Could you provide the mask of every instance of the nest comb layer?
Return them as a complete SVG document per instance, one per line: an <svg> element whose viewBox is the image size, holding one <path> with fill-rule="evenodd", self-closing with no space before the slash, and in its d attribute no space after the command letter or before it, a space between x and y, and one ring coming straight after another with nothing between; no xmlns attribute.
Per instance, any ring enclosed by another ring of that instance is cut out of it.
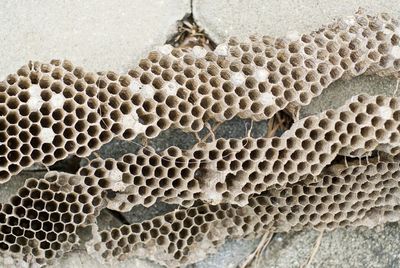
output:
<svg viewBox="0 0 400 268"><path fill-rule="evenodd" d="M43 179L31 178L0 209L0 250L27 262L42 265L51 262L79 245L78 229L92 226L93 237L86 245L89 253L106 261L123 260L131 256L145 256L165 265L176 266L194 263L213 251L228 238L257 237L266 232L282 232L310 227L322 229L364 225L371 226L399 219L399 98L362 96L354 97L341 107L299 120L280 137L269 138L221 139L208 143L199 143L189 150L172 147L158 154L150 148L143 149L136 155L129 154L118 160L96 159L80 169L77 175L49 171ZM267 120L283 109L295 116L298 108L307 104L333 81L366 73L398 76L400 67L400 30L398 22L385 14L373 17L358 13L352 19L341 20L310 34L292 35L281 38L253 37L242 42L233 38L210 53L197 46L190 52L164 47L152 53L124 76L113 72L89 73L67 61L53 61L48 64L29 63L0 83L0 183L6 182L10 177L36 162L50 165L70 155L86 156L114 138L133 140L138 134L151 139L170 126L193 132L199 132L208 120L224 121L236 116L258 120ZM139 204L150 207L157 200L186 207L149 220L108 230L97 231L96 218L103 207L124 212Z"/></svg>
<svg viewBox="0 0 400 268"><path fill-rule="evenodd" d="M400 220L399 187L399 164L395 162L380 162L361 165L356 164L341 170L335 175L321 175L316 183L314 178L301 184L295 184L279 189L269 189L263 195L250 198L248 205L242 207L226 203L217 205L206 205L179 210L139 223L104 231L94 235L94 239L88 245L89 252L109 261L115 259L123 260L132 255L140 257L144 256L157 262L169 266L178 266L192 263L205 258L207 254L215 252L216 248L223 243L225 239L250 238L260 236L266 232L285 232L291 230L298 230L308 227L324 230L348 226L366 226L370 227L387 222L391 222Z"/></svg>
<svg viewBox="0 0 400 268"><path fill-rule="evenodd" d="M201 200L211 204L226 203L241 205L247 204L250 197L255 194L260 194L272 186L284 186L300 182L309 175L318 176L326 166L339 157L363 158L381 152L397 155L400 151L400 99L393 97L359 95L353 98L341 107L304 118L296 123L280 137L267 138L221 139L208 143L201 143L188 150L182 150L173 146L160 153L148 148L142 149L137 155L127 154L119 160L109 159L95 159L77 173L83 176L89 176L98 181L98 184L114 193L107 198L109 208L127 212L135 205L151 206L159 199L164 202L182 205L187 207L193 205L194 200Z"/></svg>
<svg viewBox="0 0 400 268"><path fill-rule="evenodd" d="M0 210L0 250L8 253L27 262L36 264L43 265L71 250L79 245L79 237L77 233L78 228L93 224L103 204L102 194L104 194L99 187L88 186L85 182L83 177L66 173L50 172L42 179L33 178L26 180L25 185L12 195L8 203L2 204Z"/></svg>
<svg viewBox="0 0 400 268"><path fill-rule="evenodd" d="M397 75L400 67L399 23L386 14L375 17L357 14L351 19L337 21L312 34L292 35L280 38L264 37L253 37L242 42L233 38L210 53L197 46L190 52L165 47L150 53L146 59L141 60L138 67L123 75L110 72L95 74L74 66L68 61L52 61L48 64L34 62L22 67L0 84L0 183L6 182L10 177L36 162L50 165L70 155L86 156L115 137L130 140L141 134L148 138L156 137L160 132L171 127L176 127L186 131L200 131L207 120L225 121L235 116L257 120L270 118L279 111L284 110L295 114L299 107L307 104L333 81L343 78L356 76L367 72L382 75Z"/></svg>
<svg viewBox="0 0 400 268"><path fill-rule="evenodd" d="M347 226L373 226L386 222L399 220L400 210L399 163L387 155L379 159L375 157L369 162L351 161L348 166L332 166L317 177L310 176L300 183L292 184L282 187L271 187L261 195L250 197L248 205L242 206L227 203L215 205L207 204L179 210L145 221L108 230L97 231L95 220L101 208L105 206L102 197L106 193L91 178L55 172L48 173L44 179L29 179L17 194L13 195L8 203L2 205L0 211L0 249L26 261L41 264L52 262L56 258L78 246L79 238L76 233L78 229L89 225L93 225L93 238L86 245L90 254L106 261L123 260L132 255L149 258L165 265L176 266L192 263L202 259L208 254L213 252L228 238L254 238L266 232L283 232L311 227L324 230Z"/></svg>

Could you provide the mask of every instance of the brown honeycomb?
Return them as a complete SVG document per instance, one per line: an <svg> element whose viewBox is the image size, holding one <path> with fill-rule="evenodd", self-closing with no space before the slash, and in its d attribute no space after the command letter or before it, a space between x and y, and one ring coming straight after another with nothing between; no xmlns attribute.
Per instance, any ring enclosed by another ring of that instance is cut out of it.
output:
<svg viewBox="0 0 400 268"><path fill-rule="evenodd" d="M317 179L311 176L301 183L292 184L280 189L273 187L259 196L251 197L248 205L241 207L233 204L205 205L175 211L143 222L103 231L94 234L94 239L88 245L89 253L94 254L109 261L114 259L123 260L132 255L146 257L169 267L179 266L195 262L205 257L207 253L214 252L216 247L224 242L228 238L241 238L256 237L268 232L285 232L291 230L298 230L308 227L324 230L347 226L375 226L384 222L391 222L400 220L400 205L398 201L400 196L400 176L399 163L390 161L380 161L373 163L355 161L347 166L332 167L333 174L324 174Z"/></svg>
<svg viewBox="0 0 400 268"><path fill-rule="evenodd" d="M50 172L42 179L33 178L26 180L25 185L19 189L17 193L10 198L9 202L1 205L0 214L0 251L10 253L18 258L22 256L25 262L43 265L71 250L78 245L79 239L77 232L78 228L83 227L94 222L103 203L102 195L103 191L98 187L91 185L82 177L65 173Z"/></svg>
<svg viewBox="0 0 400 268"><path fill-rule="evenodd" d="M280 137L269 138L219 139L209 143L200 143L188 150L171 147L160 153L145 147L135 155L129 154L119 159L96 159L80 169L77 175L49 171L44 178L31 178L5 203L0 205L0 251L33 264L45 265L79 245L78 229L92 226L93 239L87 243L88 252L107 261L125 259L131 255L144 256L169 266L178 266L196 262L215 250L227 238L244 238L260 236L266 232L283 232L311 227L326 230L347 226L371 226L400 219L399 211L400 99L382 96L362 96L354 97L341 107L299 120ZM86 156L114 138L131 140L140 135L151 139L170 127L199 132L208 120L225 121L236 116L264 121L283 109L296 115L296 109L307 104L333 81L366 73L398 76L400 67L400 24L385 13L374 18L360 13L347 20L340 20L311 34L291 35L282 38L254 37L242 42L233 38L210 53L197 46L188 52L166 46L152 53L124 76L113 72L89 73L67 61L54 60L47 64L31 62L0 83L0 183L6 182L10 177L36 162L49 166L69 155ZM157 201L187 206L150 220L109 230L97 231L96 218L103 207L124 212L139 204L149 207Z"/></svg>
<svg viewBox="0 0 400 268"><path fill-rule="evenodd" d="M78 245L79 238L76 233L78 228L93 225L93 239L87 243L88 252L109 261L114 259L123 260L132 255L144 256L169 266L176 266L196 262L215 250L227 238L243 238L256 237L268 231L283 232L310 227L329 230L340 227L365 225L370 227L384 222L400 220L400 205L398 201L400 194L400 172L398 160L384 153L367 160L353 160L346 165L338 164L326 168L322 174L316 178L310 175L301 182L281 187L271 187L261 195L251 197L248 204L242 207L227 203L215 205L207 204L185 209L180 209L146 221L99 232L93 224L100 209L104 207L103 191L96 180L86 177L54 172L49 172L44 179L29 179L7 203L2 205L0 211L0 251L23 257L25 262L43 264L49 262Z"/></svg>
<svg viewBox="0 0 400 268"><path fill-rule="evenodd" d="M304 118L296 123L280 137L271 138L219 139L213 142L199 144L188 150L182 150L176 147L171 147L159 154L148 148L144 148L136 155L130 154L123 156L120 160L108 159L96 159L80 170L80 175L92 177L99 180L99 185L111 191L107 207L126 212L136 205L152 206L158 198L164 202L191 206L195 200L201 200L212 204L229 203L244 206L252 195L261 193L274 185L283 186L299 182L309 175L316 176L327 166L338 157L367 157L379 151L394 154L400 153L400 99L393 97L359 95L353 98L340 108Z"/></svg>
<svg viewBox="0 0 400 268"><path fill-rule="evenodd" d="M295 111L299 106L307 104L333 81L362 74L366 72L382 75L397 75L400 68L399 23L386 14L373 17L360 13L348 20L339 20L330 25L310 34L292 35L280 38L264 37L252 37L248 40L241 42L233 38L210 53L197 46L190 53L168 47L151 52L147 58L140 61L139 66L124 75L108 72L98 74L87 72L67 61L52 60L49 64L29 63L0 83L0 184L9 180L10 176L37 162L49 165L70 155L86 156L114 137L130 140L141 134L149 138L155 137L162 131L171 127L178 127L185 131L200 131L207 120L225 121L236 116L257 120L268 119L281 110Z"/></svg>

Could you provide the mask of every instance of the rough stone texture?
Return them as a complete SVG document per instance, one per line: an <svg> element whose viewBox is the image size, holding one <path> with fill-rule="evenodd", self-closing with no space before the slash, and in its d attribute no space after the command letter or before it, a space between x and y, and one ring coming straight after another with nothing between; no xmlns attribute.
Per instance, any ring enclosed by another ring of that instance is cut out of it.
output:
<svg viewBox="0 0 400 268"><path fill-rule="evenodd" d="M330 23L334 18L350 16L360 7L366 9L369 14L373 14L381 12L389 12L392 16L400 15L400 7L397 1L389 1L381 0L377 1L363 0L348 1L344 0L331 1L327 0L285 0L281 1L277 0L269 1L258 0L254 1L228 0L217 1L213 0L193 0L193 12L195 20L216 43L220 43L226 40L230 36L236 36L245 38L252 34L270 35L276 37L287 34L289 32L296 31L301 33L316 30L322 25Z"/></svg>
<svg viewBox="0 0 400 268"><path fill-rule="evenodd" d="M311 263L310 267L381 267L398 267L400 260L400 256L397 249L398 242L400 238L399 225L396 223L391 223L379 228L370 229L364 228L352 229L340 229L323 234L320 246L315 258ZM319 233L312 230L295 233L276 235L265 252L258 267L298 267L306 262L309 255L313 248Z"/></svg>
<svg viewBox="0 0 400 268"><path fill-rule="evenodd" d="M242 262L253 250L257 246L259 239L255 240L227 240L223 246L219 249L217 253L211 255L206 259L198 263L188 266L194 268L235 268L239 266Z"/></svg>
<svg viewBox="0 0 400 268"><path fill-rule="evenodd" d="M125 218L127 222L132 223L139 223L146 220L150 220L155 217L165 214L165 213L170 211L174 211L178 206L170 204L166 204L161 202L158 202L151 206L152 207L147 208L141 205L136 206L131 210L129 212L121 213L124 218Z"/></svg>
<svg viewBox="0 0 400 268"><path fill-rule="evenodd" d="M117 71L124 71L129 67L136 66L138 60L155 47L164 44L170 34L176 32L176 21L182 19L186 13L190 13L190 0L169 1L159 0L149 2L144 0L128 1L124 0L112 1L101 1L91 0L82 2L77 0L69 1L31 1L27 0L21 1L8 0L2 2L2 7L0 11L1 36L0 63L0 79L12 72L30 60L48 61L54 58L68 59L92 71L112 70Z"/></svg>
<svg viewBox="0 0 400 268"><path fill-rule="evenodd" d="M73 252L68 254L64 257L60 259L58 263L54 265L49 265L45 267L52 268L56 268L60 267L65 268L85 268L89 267L104 268L110 268L117 267L114 265L106 264L102 264L97 261L86 253L86 251L82 249L83 250L77 250ZM149 268L160 268L162 267L149 261L133 258L118 264L117 268L130 268L134 267ZM16 261L9 257L0 256L0 267L12 267L25 268L29 266L24 263L21 263L19 259Z"/></svg>
<svg viewBox="0 0 400 268"><path fill-rule="evenodd" d="M102 264L87 254L85 250L76 251L62 258L58 264L49 266L49 268L56 268L60 267L65 268L85 268L89 267L104 268L116 268L114 267L123 268L132 268L136 267L145 268L161 268L161 266L149 261L136 258L132 258L127 260L123 262L118 263L118 265Z"/></svg>

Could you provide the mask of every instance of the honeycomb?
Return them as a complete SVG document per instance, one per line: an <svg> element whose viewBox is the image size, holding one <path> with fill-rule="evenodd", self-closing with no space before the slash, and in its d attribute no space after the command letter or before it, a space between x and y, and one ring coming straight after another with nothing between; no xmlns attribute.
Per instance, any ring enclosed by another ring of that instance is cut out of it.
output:
<svg viewBox="0 0 400 268"><path fill-rule="evenodd" d="M28 263L43 266L82 245L79 231L90 226L93 237L85 243L88 253L105 261L124 260L131 256L146 257L167 266L179 266L193 263L206 257L227 239L254 238L269 232L284 232L309 228L328 230L348 226L375 226L382 223L399 220L400 97L356 95L340 107L298 120L297 110L308 103L334 81L359 75L363 73L398 77L400 68L400 24L388 15L368 16L360 12L350 19L341 19L311 34L291 35L279 38L253 36L243 42L233 38L209 52L197 46L188 52L167 46L154 51L135 68L122 75L113 72L91 73L66 61L53 60L49 63L30 62L0 83L0 183L5 183L10 177L37 162L48 166L71 155L86 157L113 139L131 140L140 135L146 138L153 138L172 127L195 133L203 129L209 120L220 122L239 117L258 121L272 118L277 112L284 111L295 117L295 123L279 137L265 138L219 139L206 143L201 141L188 151L173 146L160 153L147 147L134 154L128 154L118 159L95 159L80 168L76 175L50 170L44 178L31 178L5 203L0 205L0 251ZM99 231L97 220L100 211L105 208L121 212L130 211L135 205L152 206L156 201L180 205L179 209L145 221Z"/></svg>
<svg viewBox="0 0 400 268"><path fill-rule="evenodd" d="M52 171L46 174L43 179L29 178L25 183L10 199L8 203L1 204L0 213L0 250L8 252L18 258L22 257L25 262L43 265L48 263L77 247L79 244L78 229L92 224L95 220L103 204L102 194L104 194L99 187L89 184L80 176Z"/></svg>
<svg viewBox="0 0 400 268"><path fill-rule="evenodd" d="M133 255L149 258L170 267L196 262L212 252L228 238L255 238L267 232L284 232L311 227L318 229L329 230L346 226L374 226L384 222L399 221L400 215L399 161L383 153L381 157L375 156L368 160L354 160L348 163L331 165L316 178L311 175L300 182L282 187L272 186L261 195L252 196L247 205L242 206L226 203L216 205L208 204L177 210L149 220L108 230L98 231L94 224L96 217L104 206L104 191L92 178L51 171L42 179L28 179L8 203L2 205L0 212L0 249L16 256L22 256L26 262L47 263L78 246L79 238L76 233L78 228L93 225L93 238L86 245L89 253L109 261L113 259L123 260Z"/></svg>
<svg viewBox="0 0 400 268"><path fill-rule="evenodd" d="M269 119L279 111L284 110L295 115L298 108L307 104L333 81L366 73L397 76L400 68L399 23L388 15L384 14L374 17L359 13L350 19L339 20L311 34L296 35L292 34L281 38L263 37L253 37L243 41L233 38L210 53L198 46L189 52L167 46L152 52L133 69L122 75L112 72L97 73L87 72L67 61L54 60L49 63L31 62L6 78L0 85L0 183L6 182L10 177L36 162L49 166L69 155L86 156L114 138L131 140L140 134L148 138L154 138L162 131L174 126L185 131L199 132L207 120L224 121L236 116L256 120Z"/></svg>
<svg viewBox="0 0 400 268"><path fill-rule="evenodd" d="M378 161L374 163L361 163L357 161L346 167L342 165L338 167L332 166L336 171L319 176L317 181L311 176L301 184L297 183L289 185L280 189L273 187L259 196L250 197L248 204L242 207L227 203L215 205L207 204L201 206L178 210L146 221L99 232L95 232L93 240L87 244L89 253L108 260L116 259L124 260L130 256L146 257L169 267L185 265L198 261L223 243L225 239L252 238L260 236L266 232L286 232L290 230L298 230L308 227L323 230L329 230L340 227L351 226L373 226L386 222L392 222L400 220L400 205L398 201L400 196L399 179L400 174L398 161Z"/></svg>
<svg viewBox="0 0 400 268"><path fill-rule="evenodd" d="M139 204L149 207L159 200L189 207L196 199L212 204L225 203L236 204L242 206L247 204L250 197L255 194L260 194L272 186L298 183L309 175L318 176L326 166L332 163L338 156L354 158L366 158L379 151L394 155L400 153L400 99L393 97L359 95L354 97L341 107L310 116L298 121L280 137L266 138L218 139L213 142L196 144L192 149L182 150L176 147L171 147L159 154L148 148L141 149L136 155L128 154L118 160L110 159L95 159L77 173L83 176L88 176L99 180L99 185L109 190L107 208L128 212L134 206Z"/></svg>

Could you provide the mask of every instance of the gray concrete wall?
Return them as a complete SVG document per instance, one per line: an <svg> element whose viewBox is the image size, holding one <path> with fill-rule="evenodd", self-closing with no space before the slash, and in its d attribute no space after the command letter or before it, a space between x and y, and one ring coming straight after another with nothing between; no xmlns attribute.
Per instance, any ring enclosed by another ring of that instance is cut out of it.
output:
<svg viewBox="0 0 400 268"><path fill-rule="evenodd" d="M306 32L316 30L322 25L330 23L334 18L350 16L361 7L371 14L375 14L381 12L389 12L390 14L400 16L400 5L399 1L393 0L290 0L251 0L247 1L243 0L193 0L193 12L195 19L205 30L216 43L224 42L228 36L235 36L244 38L252 34L257 33L262 35L281 36L291 31Z"/></svg>
<svg viewBox="0 0 400 268"><path fill-rule="evenodd" d="M169 36L176 28L176 21L182 19L185 14L190 12L190 0L134 0L130 1L122 0L105 1L91 0L73 0L67 1L39 0L3 0L0 11L0 80L6 75L15 71L30 60L48 61L55 58L71 60L74 64L82 66L91 71L101 71L105 70L124 71L129 67L136 66L139 59L148 53L151 49L164 43Z"/></svg>

